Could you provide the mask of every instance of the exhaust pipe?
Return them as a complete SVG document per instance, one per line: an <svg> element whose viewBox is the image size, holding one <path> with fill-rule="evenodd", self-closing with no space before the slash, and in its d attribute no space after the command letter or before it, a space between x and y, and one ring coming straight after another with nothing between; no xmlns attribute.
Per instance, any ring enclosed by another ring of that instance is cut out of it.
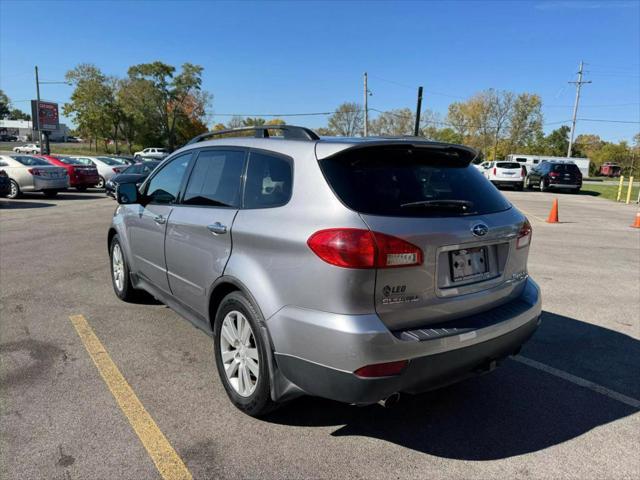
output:
<svg viewBox="0 0 640 480"><path fill-rule="evenodd" d="M385 398L379 401L378 404L385 408L392 408L398 404L400 400L400 393L396 392Z"/></svg>

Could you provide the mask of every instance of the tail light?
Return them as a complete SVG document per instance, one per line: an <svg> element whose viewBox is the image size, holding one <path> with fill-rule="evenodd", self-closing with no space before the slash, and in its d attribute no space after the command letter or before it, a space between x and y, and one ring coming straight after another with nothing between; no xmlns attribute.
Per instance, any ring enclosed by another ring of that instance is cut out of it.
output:
<svg viewBox="0 0 640 480"><path fill-rule="evenodd" d="M116 173L120 173L122 169L119 167L113 167L112 170Z"/></svg>
<svg viewBox="0 0 640 480"><path fill-rule="evenodd" d="M35 168L31 168L27 171L32 175L37 176L41 175L42 171L42 170Z"/></svg>
<svg viewBox="0 0 640 480"><path fill-rule="evenodd" d="M423 261L423 253L420 248L402 239L377 232L373 232L369 230L348 228L320 230L308 239L307 244L314 253L324 261L332 265L347 268L391 268L421 265Z"/></svg>
<svg viewBox="0 0 640 480"><path fill-rule="evenodd" d="M524 177L526 176L526 170L524 166L522 167L521 168L521 176Z"/></svg>
<svg viewBox="0 0 640 480"><path fill-rule="evenodd" d="M560 176L559 173L555 172L550 172L549 175L549 177L554 178L558 178Z"/></svg>
<svg viewBox="0 0 640 480"><path fill-rule="evenodd" d="M526 218L518 233L516 243L516 248L518 249L523 248L531 244L532 228L530 222Z"/></svg>
<svg viewBox="0 0 640 480"><path fill-rule="evenodd" d="M383 377L398 375L405 369L408 364L408 359L399 361L376 364L368 365L360 368L355 371L354 374L360 377L368 378Z"/></svg>
<svg viewBox="0 0 640 480"><path fill-rule="evenodd" d="M496 176L497 174L497 169L495 166L493 169L493 175Z"/></svg>

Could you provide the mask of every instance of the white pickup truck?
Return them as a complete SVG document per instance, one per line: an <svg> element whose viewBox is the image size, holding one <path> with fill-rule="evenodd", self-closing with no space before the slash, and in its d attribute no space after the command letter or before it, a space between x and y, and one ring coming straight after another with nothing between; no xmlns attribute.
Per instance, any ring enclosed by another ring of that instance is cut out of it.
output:
<svg viewBox="0 0 640 480"><path fill-rule="evenodd" d="M168 156L169 153L166 148L150 147L134 153L134 160L147 159L152 159L161 160Z"/></svg>

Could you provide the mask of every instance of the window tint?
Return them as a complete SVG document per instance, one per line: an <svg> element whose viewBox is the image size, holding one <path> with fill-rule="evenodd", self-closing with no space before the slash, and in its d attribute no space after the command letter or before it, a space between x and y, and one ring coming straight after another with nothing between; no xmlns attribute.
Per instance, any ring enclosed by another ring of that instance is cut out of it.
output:
<svg viewBox="0 0 640 480"><path fill-rule="evenodd" d="M78 159L73 158L71 157L57 156L56 158L61 162L65 164L74 165L84 165L85 163Z"/></svg>
<svg viewBox="0 0 640 480"><path fill-rule="evenodd" d="M453 153L427 149L418 151L405 147L397 148L365 148L343 153L320 161L321 167L329 183L343 203L355 211L368 214L404 217L446 217L499 212L511 208L509 203L478 170Z"/></svg>
<svg viewBox="0 0 640 480"><path fill-rule="evenodd" d="M552 168L552 170L556 172L569 173L579 173L579 168L574 164L554 164Z"/></svg>
<svg viewBox="0 0 640 480"><path fill-rule="evenodd" d="M110 166L113 166L122 165L126 163L124 161L110 157L100 156L99 156L95 158Z"/></svg>
<svg viewBox="0 0 640 480"><path fill-rule="evenodd" d="M142 164L134 164L124 170L122 173L129 174L138 174L142 173L143 169L143 168Z"/></svg>
<svg viewBox="0 0 640 480"><path fill-rule="evenodd" d="M180 188L183 178L192 156L191 152L178 156L160 170L151 180L148 185L147 192L150 201L154 203L167 204L171 204L176 202L180 192Z"/></svg>
<svg viewBox="0 0 640 480"><path fill-rule="evenodd" d="M526 163L527 159L525 158L517 157L519 158L516 158L517 163L518 162L522 162Z"/></svg>
<svg viewBox="0 0 640 480"><path fill-rule="evenodd" d="M290 162L283 158L275 156L252 152L250 155L245 188L244 208L267 208L286 204L290 198L292 189L292 168Z"/></svg>
<svg viewBox="0 0 640 480"><path fill-rule="evenodd" d="M239 206L241 176L243 172L245 152L239 151L204 150L199 153L188 183L183 203L189 205L235 207Z"/></svg>
<svg viewBox="0 0 640 480"><path fill-rule="evenodd" d="M496 163L497 168L512 169L520 169L521 165L515 162L500 162Z"/></svg>

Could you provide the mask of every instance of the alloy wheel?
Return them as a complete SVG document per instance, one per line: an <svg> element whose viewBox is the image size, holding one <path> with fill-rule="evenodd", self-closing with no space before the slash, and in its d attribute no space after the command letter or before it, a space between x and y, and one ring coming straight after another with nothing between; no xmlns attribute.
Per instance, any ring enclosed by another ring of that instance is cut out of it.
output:
<svg viewBox="0 0 640 480"><path fill-rule="evenodd" d="M112 270L114 282L118 291L122 292L124 285L124 265L122 251L120 246L117 242L113 247L112 254Z"/></svg>
<svg viewBox="0 0 640 480"><path fill-rule="evenodd" d="M220 350L226 376L229 383L238 394L244 397L250 396L254 391L258 382L259 374L259 355L253 330L247 318L240 311L235 310L228 312L223 321L220 332Z"/></svg>

